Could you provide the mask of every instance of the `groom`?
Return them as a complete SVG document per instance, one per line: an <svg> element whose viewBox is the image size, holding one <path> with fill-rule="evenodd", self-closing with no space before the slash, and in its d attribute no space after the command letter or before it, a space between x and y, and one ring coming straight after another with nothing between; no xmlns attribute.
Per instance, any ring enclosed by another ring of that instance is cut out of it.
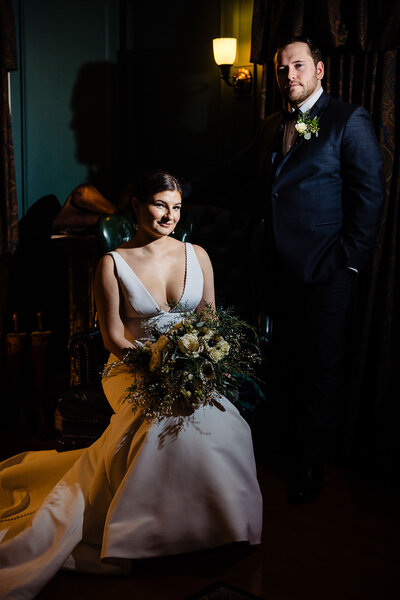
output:
<svg viewBox="0 0 400 600"><path fill-rule="evenodd" d="M308 502L318 497L322 486L324 462L332 456L344 395L344 381L349 319L358 273L367 265L377 230L384 193L382 158L369 115L365 109L331 98L323 89L324 65L319 51L310 39L295 37L280 46L275 55L276 77L280 91L290 110L268 115L251 145L206 181L208 191L213 184L219 190L229 181L237 181L240 174L255 175L260 185L259 206L255 207L264 217L266 232L266 250L263 271L267 289L268 309L273 317L273 374L275 381L275 403L286 406L281 417L293 447L293 461L288 486L288 502L297 504Z"/></svg>
<svg viewBox="0 0 400 600"><path fill-rule="evenodd" d="M289 481L288 500L292 503L301 503L316 499L322 486L323 466L333 449L345 391L344 386L349 319L358 272L367 265L376 235L384 193L381 155L368 113L362 108L332 99L323 90L324 65L319 51L310 40L294 38L277 49L275 57L276 76L280 92L289 105L291 111L287 115L275 114L266 119L258 144L259 170L267 175L270 251L277 285L274 310L278 348L276 354L283 382L292 374L288 392L292 430L296 443L296 464ZM286 364L290 365L285 379L281 366Z"/></svg>

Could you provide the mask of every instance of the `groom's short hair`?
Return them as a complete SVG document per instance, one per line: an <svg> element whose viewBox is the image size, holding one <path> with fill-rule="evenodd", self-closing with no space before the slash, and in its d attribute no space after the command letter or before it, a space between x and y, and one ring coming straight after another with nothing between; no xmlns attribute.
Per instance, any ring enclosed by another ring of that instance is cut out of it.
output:
<svg viewBox="0 0 400 600"><path fill-rule="evenodd" d="M319 61L323 62L323 58L322 54L320 50L313 40L307 37L299 36L293 36L284 40L278 44L274 57L274 62L276 65L277 56L279 52L289 45L298 42L305 43L308 47L313 60L315 65L316 66Z"/></svg>

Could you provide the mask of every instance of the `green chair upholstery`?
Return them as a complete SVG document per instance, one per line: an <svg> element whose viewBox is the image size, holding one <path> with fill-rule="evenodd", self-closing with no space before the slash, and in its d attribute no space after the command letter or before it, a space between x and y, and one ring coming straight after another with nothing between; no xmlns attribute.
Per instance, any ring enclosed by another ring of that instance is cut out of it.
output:
<svg viewBox="0 0 400 600"><path fill-rule="evenodd" d="M131 217L127 214L116 214L101 216L98 220L96 226L96 233L99 251L100 251L101 255L114 250L123 243L130 240L135 235L135 225Z"/></svg>

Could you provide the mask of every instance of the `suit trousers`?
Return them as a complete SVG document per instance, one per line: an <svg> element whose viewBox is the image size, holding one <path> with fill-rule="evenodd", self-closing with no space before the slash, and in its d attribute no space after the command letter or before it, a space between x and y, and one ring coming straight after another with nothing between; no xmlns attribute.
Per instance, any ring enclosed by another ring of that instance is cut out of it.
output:
<svg viewBox="0 0 400 600"><path fill-rule="evenodd" d="M347 343L349 339L349 319L352 309L357 277L356 273L343 268L336 271L325 281L316 283L297 282L278 277L275 289L272 313L273 319L273 331L269 375L275 409L275 418L281 421L272 425L291 449L303 464L314 466L322 464L333 456L338 426L345 396L345 381L347 358Z"/></svg>

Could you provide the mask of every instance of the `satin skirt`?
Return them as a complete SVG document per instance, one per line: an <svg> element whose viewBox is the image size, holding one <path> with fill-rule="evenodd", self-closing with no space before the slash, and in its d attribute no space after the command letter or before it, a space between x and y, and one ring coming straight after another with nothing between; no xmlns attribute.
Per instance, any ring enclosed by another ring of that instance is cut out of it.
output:
<svg viewBox="0 0 400 600"><path fill-rule="evenodd" d="M234 542L260 543L262 522L262 500L257 478L250 429L237 410L225 397L219 396L218 406L201 408L185 420L183 427L177 431L174 417L158 423L150 423L124 399L131 377L126 367L117 367L103 381L103 388L115 413L103 435L88 448L59 453L54 450L22 453L0 464L0 598L32 598L61 567L87 573L112 573L129 571L131 560L172 555L206 549Z"/></svg>

